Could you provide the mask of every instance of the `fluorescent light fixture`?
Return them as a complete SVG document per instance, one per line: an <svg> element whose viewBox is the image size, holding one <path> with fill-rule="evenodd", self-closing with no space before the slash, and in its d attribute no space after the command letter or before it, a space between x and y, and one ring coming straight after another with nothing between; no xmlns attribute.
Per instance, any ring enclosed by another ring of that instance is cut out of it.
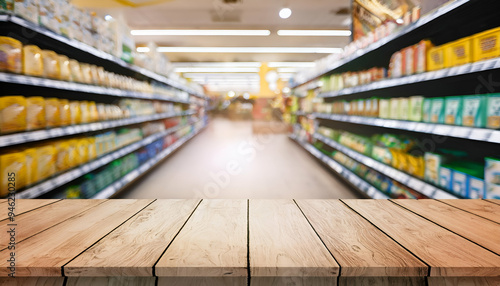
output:
<svg viewBox="0 0 500 286"><path fill-rule="evenodd" d="M279 13L280 18L285 19L286 19L290 17L292 13L291 9L287 8L282 8Z"/></svg>
<svg viewBox="0 0 500 286"><path fill-rule="evenodd" d="M258 68L228 68L220 67L222 68L217 67L213 68L191 67L182 68L178 67L180 68L175 68L175 72L182 73L235 73L246 73L250 72L251 73L253 72L258 73L260 69Z"/></svg>
<svg viewBox="0 0 500 286"><path fill-rule="evenodd" d="M302 68L313 67L317 66L315 62L269 62L268 65L268 67L276 68L285 67L297 67Z"/></svg>
<svg viewBox="0 0 500 286"><path fill-rule="evenodd" d="M259 78L259 77L258 73L238 73L234 74L218 73L184 73L183 76L187 78Z"/></svg>
<svg viewBox="0 0 500 286"><path fill-rule="evenodd" d="M277 71L279 73L294 73L298 71L298 68L278 68Z"/></svg>
<svg viewBox="0 0 500 286"><path fill-rule="evenodd" d="M307 54L320 53L328 54L337 53L341 53L343 49L339 48L326 48L304 47L161 47L157 48L157 52L172 53L271 53L269 54L278 53L309 53Z"/></svg>
<svg viewBox="0 0 500 286"><path fill-rule="evenodd" d="M142 53L146 53L150 51L150 48L148 47L137 47L137 52Z"/></svg>
<svg viewBox="0 0 500 286"><path fill-rule="evenodd" d="M132 30L131 34L135 36L268 36L272 33L268 30L186 30L182 29L178 30L166 29L160 30Z"/></svg>
<svg viewBox="0 0 500 286"><path fill-rule="evenodd" d="M278 30L277 34L280 36L349 36L351 35L351 31L347 30Z"/></svg>
<svg viewBox="0 0 500 286"><path fill-rule="evenodd" d="M174 62L176 63L171 63L176 67L257 67L257 68L261 67L261 63L259 62Z"/></svg>

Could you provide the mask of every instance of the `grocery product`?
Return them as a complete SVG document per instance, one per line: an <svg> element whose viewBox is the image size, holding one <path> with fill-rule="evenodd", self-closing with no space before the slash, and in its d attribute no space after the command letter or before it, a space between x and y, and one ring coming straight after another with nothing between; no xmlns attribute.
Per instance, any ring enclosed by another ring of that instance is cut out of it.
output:
<svg viewBox="0 0 500 286"><path fill-rule="evenodd" d="M45 101L43 97L26 97L27 107L27 113L26 117L27 125L27 130L33 130L45 128L46 124L45 117L46 116L45 111Z"/></svg>
<svg viewBox="0 0 500 286"><path fill-rule="evenodd" d="M429 98L425 98L422 105L422 121L425 122L431 122L432 103L433 100Z"/></svg>
<svg viewBox="0 0 500 286"><path fill-rule="evenodd" d="M469 176L468 195L467 197L471 199L481 199L486 198L486 193L485 184L483 179L472 176Z"/></svg>
<svg viewBox="0 0 500 286"><path fill-rule="evenodd" d="M414 96L409 98L409 106L408 119L412 121L422 121L423 116L422 115L423 107L424 97L420 96Z"/></svg>
<svg viewBox="0 0 500 286"><path fill-rule="evenodd" d="M399 115L398 119L403 120L409 120L410 110L410 102L408 98L400 98L399 101Z"/></svg>
<svg viewBox="0 0 500 286"><path fill-rule="evenodd" d="M488 95L487 99L486 122L486 126L487 128L496 129L500 128L500 94L490 94L492 95Z"/></svg>
<svg viewBox="0 0 500 286"><path fill-rule="evenodd" d="M452 192L463 197L467 197L468 196L468 192L469 178L467 174L461 171L455 169L453 172L452 184L451 189Z"/></svg>
<svg viewBox="0 0 500 286"><path fill-rule="evenodd" d="M35 174L35 178L39 181L43 180L51 176L56 173L56 150L54 146L50 145L40 145L36 147L37 168Z"/></svg>
<svg viewBox="0 0 500 286"><path fill-rule="evenodd" d="M462 102L463 104L462 97L446 97L445 102L445 106L444 123L452 125L461 125L462 115L461 117L462 111Z"/></svg>
<svg viewBox="0 0 500 286"><path fill-rule="evenodd" d="M401 77L404 73L404 57L403 52L399 51L395 53L394 53L390 60L390 66L389 64L390 73L390 77L392 78L396 78Z"/></svg>
<svg viewBox="0 0 500 286"><path fill-rule="evenodd" d="M0 71L6 71L16 73L22 73L22 43L12 38L0 36Z"/></svg>
<svg viewBox="0 0 500 286"><path fill-rule="evenodd" d="M425 160L425 173L424 177L426 181L430 182L436 185L439 185L440 172L440 168L443 160L442 156L438 154L427 152L426 152L424 156Z"/></svg>
<svg viewBox="0 0 500 286"><path fill-rule="evenodd" d="M472 37L473 49L473 61L479 61L491 58L500 57L500 27L494 29L488 30L477 34Z"/></svg>
<svg viewBox="0 0 500 286"><path fill-rule="evenodd" d="M56 168L56 172L62 172L70 168L71 168L70 155L70 146L68 141L66 140L62 140L55 142L52 144L55 148L56 152L56 158L55 162Z"/></svg>
<svg viewBox="0 0 500 286"><path fill-rule="evenodd" d="M42 56L41 49L34 45L24 45L23 48L23 73L27 75L38 76L43 76L44 72L43 65L43 60Z"/></svg>
<svg viewBox="0 0 500 286"><path fill-rule="evenodd" d="M63 126L70 125L71 123L71 113L69 105L69 101L66 99L59 99L59 103L60 121L60 125Z"/></svg>
<svg viewBox="0 0 500 286"><path fill-rule="evenodd" d="M485 182L488 184L493 184L500 185L500 159L492 158L485 158L485 170L484 168Z"/></svg>
<svg viewBox="0 0 500 286"><path fill-rule="evenodd" d="M36 176L37 165L38 161L36 148L29 148L25 150L24 151L26 166L26 185L28 186L38 181L38 179Z"/></svg>
<svg viewBox="0 0 500 286"><path fill-rule="evenodd" d="M390 109L389 118L392 119L399 119L400 117L400 110L401 112L400 105L401 99L399 98L391 98L390 101Z"/></svg>
<svg viewBox="0 0 500 286"><path fill-rule="evenodd" d="M415 64L415 73L422 73L427 71L427 54L429 50L432 46L432 43L428 40L423 40L417 44L414 49L415 49L414 55L415 59L414 58Z"/></svg>
<svg viewBox="0 0 500 286"><path fill-rule="evenodd" d="M465 96L463 98L462 121L462 126L477 127L484 127L486 119L486 110L487 98L484 96Z"/></svg>
<svg viewBox="0 0 500 286"><path fill-rule="evenodd" d="M71 77L71 81L78 82L84 82L82 71L80 65L77 60L71 59L69 61L69 66Z"/></svg>
<svg viewBox="0 0 500 286"><path fill-rule="evenodd" d="M445 104L444 98L433 98L432 101L430 116L430 122L435 123L442 123L444 122L444 118Z"/></svg>
<svg viewBox="0 0 500 286"><path fill-rule="evenodd" d="M7 153L0 155L0 196L6 196L11 189L18 190L22 188L26 185L26 160L24 152L12 151L14 152ZM15 178L13 182L12 180L8 178Z"/></svg>
<svg viewBox="0 0 500 286"><path fill-rule="evenodd" d="M61 79L61 72L58 55L53 51L47 50L42 50L41 53L43 61L43 76L48 78L57 79Z"/></svg>
<svg viewBox="0 0 500 286"><path fill-rule="evenodd" d="M433 47L429 48L429 50L427 54L427 67L428 71L432 71L442 69L445 67L445 57L444 48L441 46L437 47Z"/></svg>
<svg viewBox="0 0 500 286"><path fill-rule="evenodd" d="M450 190L452 189L453 175L453 171L449 166L445 165L444 165L440 167L439 172L439 186L444 188L445 189Z"/></svg>
<svg viewBox="0 0 500 286"><path fill-rule="evenodd" d="M466 37L453 42L447 44L443 46L445 56L444 67L446 68L466 64L472 62L472 37Z"/></svg>
<svg viewBox="0 0 500 286"><path fill-rule="evenodd" d="M71 101L69 102L70 118L70 123L71 125L78 124L82 123L82 116L81 105L79 101Z"/></svg>
<svg viewBox="0 0 500 286"><path fill-rule="evenodd" d="M27 107L27 103L25 98L21 96L5 96L0 98L0 133L8 133L25 130L27 126L26 117Z"/></svg>
<svg viewBox="0 0 500 286"><path fill-rule="evenodd" d="M93 82L92 79L91 69L89 64L81 63L80 62L80 66L82 75L82 82L85 83L90 84Z"/></svg>
<svg viewBox="0 0 500 286"><path fill-rule="evenodd" d="M500 185L492 184L487 184L485 185L486 189L486 198L489 199L500 199Z"/></svg>
<svg viewBox="0 0 500 286"><path fill-rule="evenodd" d="M38 1L36 0L15 0L14 3L14 9L15 14L25 19L34 23L38 23Z"/></svg>
<svg viewBox="0 0 500 286"><path fill-rule="evenodd" d="M415 73L416 72L416 68L415 63L416 65L415 58L415 48L414 46L410 46L410 47L405 48L403 53L404 55L404 62L405 60L404 66L405 70L404 71L404 75L411 75Z"/></svg>
<svg viewBox="0 0 500 286"><path fill-rule="evenodd" d="M57 55L60 71L60 75L59 79L62 80L67 81L71 81L72 77L71 78L71 73L69 61L68 57L67 57L63 55Z"/></svg>
<svg viewBox="0 0 500 286"><path fill-rule="evenodd" d="M91 116L88 102L86 101L80 101L80 122L83 123L89 123L91 118Z"/></svg>
<svg viewBox="0 0 500 286"><path fill-rule="evenodd" d="M56 98L46 98L45 101L45 111L46 127L56 127L61 125L60 103L58 99Z"/></svg>
<svg viewBox="0 0 500 286"><path fill-rule="evenodd" d="M390 109L391 107L390 100L386 99L380 99L379 102L379 117L382 118L390 118Z"/></svg>

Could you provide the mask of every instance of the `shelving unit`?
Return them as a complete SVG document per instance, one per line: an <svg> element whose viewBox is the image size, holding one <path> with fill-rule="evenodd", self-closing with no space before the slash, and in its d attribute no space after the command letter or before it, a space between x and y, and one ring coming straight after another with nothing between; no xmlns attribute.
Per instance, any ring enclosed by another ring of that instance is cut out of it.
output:
<svg viewBox="0 0 500 286"><path fill-rule="evenodd" d="M325 143L355 160L399 182L421 193L430 198L437 199L456 199L460 197L453 195L446 191L436 187L420 179L414 177L389 166L379 162L369 157L359 153L332 140L326 137L316 133L313 137Z"/></svg>
<svg viewBox="0 0 500 286"><path fill-rule="evenodd" d="M351 185L356 188L367 196L374 199L389 199L389 197L382 192L371 185L345 167L333 159L322 153L312 145L306 142L301 141L299 138L292 134L290 138L296 142L313 156L324 163L328 167L335 172L345 180Z"/></svg>

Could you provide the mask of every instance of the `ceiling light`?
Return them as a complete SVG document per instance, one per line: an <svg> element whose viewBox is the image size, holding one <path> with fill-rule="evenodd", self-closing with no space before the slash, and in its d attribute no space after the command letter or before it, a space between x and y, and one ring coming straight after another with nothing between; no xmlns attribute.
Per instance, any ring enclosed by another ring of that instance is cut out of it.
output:
<svg viewBox="0 0 500 286"><path fill-rule="evenodd" d="M137 52L144 53L146 53L150 51L150 48L148 47L137 47Z"/></svg>
<svg viewBox="0 0 500 286"><path fill-rule="evenodd" d="M113 20L113 17L110 15L105 15L104 19L107 21L109 21Z"/></svg>
<svg viewBox="0 0 500 286"><path fill-rule="evenodd" d="M276 68L283 67L299 67L303 68L310 67L315 67L317 63L313 62L269 62L268 65L268 67Z"/></svg>
<svg viewBox="0 0 500 286"><path fill-rule="evenodd" d="M233 97L235 96L235 92L233 91L229 91L228 94L228 96L232 98Z"/></svg>
<svg viewBox="0 0 500 286"><path fill-rule="evenodd" d="M174 62L176 63L171 63L176 67L261 67L261 63L259 62Z"/></svg>
<svg viewBox="0 0 500 286"><path fill-rule="evenodd" d="M132 30L131 34L135 36L268 36L272 33L268 30L184 30Z"/></svg>
<svg viewBox="0 0 500 286"><path fill-rule="evenodd" d="M351 31L347 30L278 30L277 34L280 36L349 36L351 35Z"/></svg>
<svg viewBox="0 0 500 286"><path fill-rule="evenodd" d="M207 78L205 77L212 78L259 78L259 77L258 73L239 73L235 74L219 73L184 73L183 76L189 78Z"/></svg>
<svg viewBox="0 0 500 286"><path fill-rule="evenodd" d="M292 13L291 9L287 8L282 8L279 13L280 18L285 19L286 19L290 17Z"/></svg>
<svg viewBox="0 0 500 286"><path fill-rule="evenodd" d="M326 54L339 53L343 52L341 48L325 48L303 47L160 47L156 49L158 52L171 53L311 53L324 53Z"/></svg>
<svg viewBox="0 0 500 286"><path fill-rule="evenodd" d="M175 68L175 72L182 73L235 73L239 73L243 72L246 73L250 72L251 73L253 72L258 73L260 69L258 68L209 68L185 67L187 68Z"/></svg>

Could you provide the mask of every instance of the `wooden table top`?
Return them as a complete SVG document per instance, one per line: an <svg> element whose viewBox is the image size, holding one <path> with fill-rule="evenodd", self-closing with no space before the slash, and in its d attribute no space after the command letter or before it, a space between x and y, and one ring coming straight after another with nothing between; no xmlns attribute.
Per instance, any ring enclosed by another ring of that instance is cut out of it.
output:
<svg viewBox="0 0 500 286"><path fill-rule="evenodd" d="M14 222L8 220L8 202L0 199L0 278L0 285L131 285L246 285L249 280L251 285L424 285L443 286L460 284L469 285L500 285L500 201L490 200L39 200L16 200ZM15 224L15 279L7 278L10 272L7 262L13 254L8 248L10 223Z"/></svg>

